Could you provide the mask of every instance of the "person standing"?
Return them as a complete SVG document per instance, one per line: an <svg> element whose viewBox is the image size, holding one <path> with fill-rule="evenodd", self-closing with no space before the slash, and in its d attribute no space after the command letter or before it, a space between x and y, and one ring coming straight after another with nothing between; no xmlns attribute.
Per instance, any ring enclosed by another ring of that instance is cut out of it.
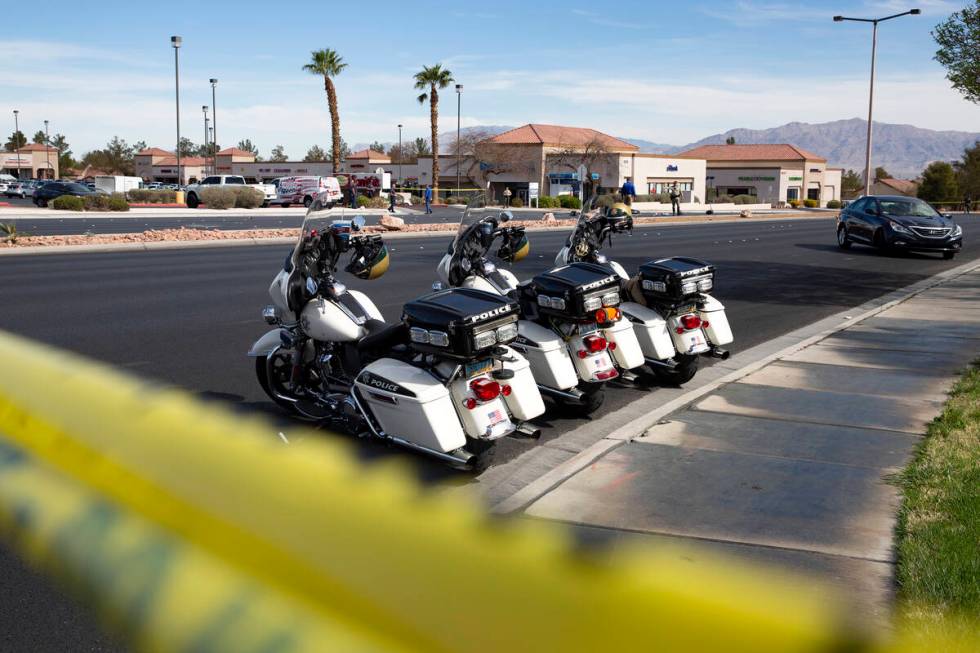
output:
<svg viewBox="0 0 980 653"><path fill-rule="evenodd" d="M627 206L631 206L632 202L636 196L635 186L630 177L626 177L620 191L623 201Z"/></svg>
<svg viewBox="0 0 980 653"><path fill-rule="evenodd" d="M672 214L677 216L681 215L680 206L680 193L677 186L676 181L670 189L670 196L672 207Z"/></svg>
<svg viewBox="0 0 980 653"><path fill-rule="evenodd" d="M432 190L431 185L427 184L424 192L425 214L432 214L431 204L432 202Z"/></svg>
<svg viewBox="0 0 980 653"><path fill-rule="evenodd" d="M388 210L391 214L395 212L396 197L397 189L397 185L393 182L389 191L389 206Z"/></svg>
<svg viewBox="0 0 980 653"><path fill-rule="evenodd" d="M966 194L964 198L964 209L966 214L970 214L972 209L972 198L970 194Z"/></svg>
<svg viewBox="0 0 980 653"><path fill-rule="evenodd" d="M350 206L351 208L355 209L357 208L356 195L356 189L353 177L349 175L348 180L348 190Z"/></svg>
<svg viewBox="0 0 980 653"><path fill-rule="evenodd" d="M506 187L503 193L504 199L504 206L509 208L512 194L512 192L509 187Z"/></svg>

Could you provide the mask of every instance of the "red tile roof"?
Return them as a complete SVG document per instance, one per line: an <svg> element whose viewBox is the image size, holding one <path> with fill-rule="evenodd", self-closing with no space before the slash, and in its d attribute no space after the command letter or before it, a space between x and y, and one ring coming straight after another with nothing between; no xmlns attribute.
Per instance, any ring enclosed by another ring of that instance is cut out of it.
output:
<svg viewBox="0 0 980 653"><path fill-rule="evenodd" d="M370 149L365 149L350 154L346 159L362 159L375 160L380 162L385 161L390 162L390 157L382 152L380 152Z"/></svg>
<svg viewBox="0 0 980 653"><path fill-rule="evenodd" d="M235 156L250 157L254 158L256 156L253 152L240 149L236 147L230 147L222 150L218 152L218 156Z"/></svg>
<svg viewBox="0 0 980 653"><path fill-rule="evenodd" d="M174 152L167 151L160 148L152 147L154 148L147 148L136 153L137 156L174 156Z"/></svg>
<svg viewBox="0 0 980 653"><path fill-rule="evenodd" d="M824 158L790 144L723 144L719 145L705 145L680 153L685 156L701 158L710 161L763 161L767 160L784 161L789 160L796 161L805 160L819 162L827 162Z"/></svg>
<svg viewBox="0 0 980 653"><path fill-rule="evenodd" d="M17 148L20 152L34 152L38 151L42 152L46 151L53 152L58 152L57 148L40 144L34 143L30 143Z"/></svg>
<svg viewBox="0 0 980 653"><path fill-rule="evenodd" d="M201 166L205 165L207 160L202 157L192 157L182 156L180 162L180 166ZM155 162L153 166L177 166L177 160L175 156L169 156L161 159Z"/></svg>
<svg viewBox="0 0 980 653"><path fill-rule="evenodd" d="M876 181L886 186L890 187L903 194L910 195L916 195L919 184L913 180L888 178L886 179L877 179Z"/></svg>
<svg viewBox="0 0 980 653"><path fill-rule="evenodd" d="M585 146L593 142L598 142L607 148L614 151L638 151L640 147L590 128L585 128L539 124L528 124L497 135L488 140L493 143L504 144L540 144L548 146L568 147L573 146Z"/></svg>

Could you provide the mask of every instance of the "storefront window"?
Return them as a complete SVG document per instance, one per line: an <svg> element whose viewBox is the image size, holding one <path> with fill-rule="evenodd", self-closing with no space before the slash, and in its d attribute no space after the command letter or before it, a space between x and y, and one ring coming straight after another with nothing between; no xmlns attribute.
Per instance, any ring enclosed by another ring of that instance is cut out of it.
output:
<svg viewBox="0 0 980 653"><path fill-rule="evenodd" d="M800 189L799 187L789 187L787 190L787 200L799 200Z"/></svg>

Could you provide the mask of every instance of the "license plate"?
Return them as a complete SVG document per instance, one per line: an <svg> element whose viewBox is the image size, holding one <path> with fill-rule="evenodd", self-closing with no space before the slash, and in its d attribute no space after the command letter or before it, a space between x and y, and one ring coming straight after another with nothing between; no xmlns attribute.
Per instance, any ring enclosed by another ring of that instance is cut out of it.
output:
<svg viewBox="0 0 980 653"><path fill-rule="evenodd" d="M700 329L699 330L686 334L689 338L690 347L687 353L693 354L707 351L708 347L704 334Z"/></svg>
<svg viewBox="0 0 980 653"><path fill-rule="evenodd" d="M478 361L465 364L465 373L468 379L469 378L492 371L493 367L493 360L490 359Z"/></svg>

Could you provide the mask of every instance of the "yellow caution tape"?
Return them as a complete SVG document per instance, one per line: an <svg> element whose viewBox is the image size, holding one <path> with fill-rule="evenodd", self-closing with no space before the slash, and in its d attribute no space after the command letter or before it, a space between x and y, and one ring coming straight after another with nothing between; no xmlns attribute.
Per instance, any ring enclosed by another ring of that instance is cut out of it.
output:
<svg viewBox="0 0 980 653"><path fill-rule="evenodd" d="M838 606L819 590L710 559L688 566L674 549L616 551L600 561L575 551L566 533L554 525L527 520L491 521L473 500L421 490L405 469L391 463L362 467L345 447L311 433L288 433L292 446L283 446L267 422L233 416L176 391L162 390L78 358L0 332L0 444L0 514L9 533L61 577L82 579L85 590L145 650L342 651L365 649L439 651L606 651L633 650L746 652L871 650L870 642L849 627ZM294 637L266 650L259 645L283 631ZM69 546L69 532L84 534ZM29 504L31 519L19 518Z"/></svg>

